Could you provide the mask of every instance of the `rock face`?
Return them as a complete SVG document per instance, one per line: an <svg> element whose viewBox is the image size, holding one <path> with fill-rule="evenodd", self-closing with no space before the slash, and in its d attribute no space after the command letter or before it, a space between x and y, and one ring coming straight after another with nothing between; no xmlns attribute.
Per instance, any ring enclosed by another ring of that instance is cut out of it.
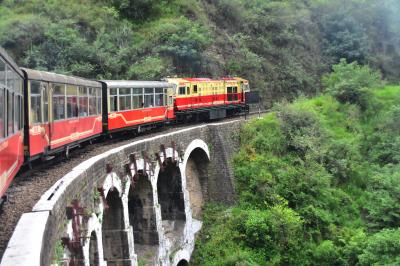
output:
<svg viewBox="0 0 400 266"><path fill-rule="evenodd" d="M209 200L231 205L235 200L231 160L239 146L239 130L244 120L239 119L234 121L197 126L134 142L92 158L76 167L61 179L48 191L44 194L31 213L32 221L38 228L31 228L26 237L29 241L20 238L21 230L25 230L23 224L17 227L3 258L2 265L10 265L18 261L20 266L26 262L30 265L49 265L56 260L66 260L75 259L78 264L86 265L183 265L189 261L194 247L195 234L200 230L203 204ZM69 249L60 245L62 238L73 241L76 237L78 219L79 223L78 234L81 238L81 249L84 256L79 256ZM78 200L84 214L76 219L69 219L66 210L73 200ZM32 246L41 247L38 253L27 252ZM55 250L61 250L57 256Z"/></svg>

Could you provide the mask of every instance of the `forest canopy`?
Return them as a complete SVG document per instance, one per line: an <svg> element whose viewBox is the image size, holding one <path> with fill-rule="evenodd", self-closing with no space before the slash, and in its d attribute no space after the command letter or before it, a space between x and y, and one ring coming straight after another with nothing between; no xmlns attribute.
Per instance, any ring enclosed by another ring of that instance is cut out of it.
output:
<svg viewBox="0 0 400 266"><path fill-rule="evenodd" d="M357 61L360 65L368 65L381 73L388 82L397 82L400 77L400 3L395 0L338 0L267 1L263 0L166 0L162 1L148 0L73 0L69 1L53 0L49 1L31 0L3 0L0 9L0 43L17 61L22 66L91 78L136 79L160 79L169 75L217 77L231 75L238 75L249 79L253 87L261 91L266 106L281 98L293 99L299 95L309 95L321 91L321 76L330 71L330 66L343 58L349 63Z"/></svg>
<svg viewBox="0 0 400 266"><path fill-rule="evenodd" d="M398 265L400 261L400 208L398 203L400 198L400 86L381 86L374 70L343 61L333 67L334 72L324 77L325 83L329 87L327 93L311 99L300 98L289 104L277 104L272 111L260 119L254 119L245 124L240 134L241 149L234 159L235 185L239 200L233 208L209 203L204 215L204 226L197 242L192 265L387 265Z"/></svg>

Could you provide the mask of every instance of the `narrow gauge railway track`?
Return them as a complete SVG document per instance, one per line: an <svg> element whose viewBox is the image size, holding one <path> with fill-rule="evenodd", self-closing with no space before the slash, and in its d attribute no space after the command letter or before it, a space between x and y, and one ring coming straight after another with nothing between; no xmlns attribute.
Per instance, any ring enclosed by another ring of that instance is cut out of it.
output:
<svg viewBox="0 0 400 266"><path fill-rule="evenodd" d="M43 193L49 189L56 181L69 172L78 164L95 156L103 153L111 149L127 144L131 142L155 136L161 133L167 133L176 131L176 130L209 123L221 122L219 120L205 123L196 123L172 125L167 126L160 130L154 130L145 132L137 136L130 133L116 135L113 139L101 140L96 140L90 145L86 145L71 151L68 159L59 156L49 161L35 163L31 169L24 165L20 172L15 178L8 190L8 199L3 208L3 212L0 216L0 261L2 257L18 221L23 213L31 211L35 203L39 200ZM259 112L253 112L247 115L249 117L259 116ZM222 121L229 121L238 119L240 117L236 116L231 118L225 119ZM242 120L245 115L241 115ZM260 113L266 113L265 110Z"/></svg>

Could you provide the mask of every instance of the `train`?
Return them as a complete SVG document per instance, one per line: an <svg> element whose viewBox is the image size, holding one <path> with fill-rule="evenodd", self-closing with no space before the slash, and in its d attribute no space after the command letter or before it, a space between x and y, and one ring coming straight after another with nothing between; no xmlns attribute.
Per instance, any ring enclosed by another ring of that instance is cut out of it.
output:
<svg viewBox="0 0 400 266"><path fill-rule="evenodd" d="M220 119L250 111L247 99L252 99L248 80L236 77L230 77L218 79L202 78L166 78L160 81L100 80L94 80L19 67L1 46L0 49L0 206L6 199L6 191L22 166L38 159L47 160L61 153L67 157L71 149L101 136L111 136L117 132L124 131L140 132L163 126L167 124Z"/></svg>

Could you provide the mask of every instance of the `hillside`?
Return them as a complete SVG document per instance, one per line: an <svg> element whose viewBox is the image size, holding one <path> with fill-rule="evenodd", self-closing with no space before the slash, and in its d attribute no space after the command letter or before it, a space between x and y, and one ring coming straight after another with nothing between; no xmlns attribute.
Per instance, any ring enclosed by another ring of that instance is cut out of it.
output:
<svg viewBox="0 0 400 266"><path fill-rule="evenodd" d="M333 67L336 71L323 79L329 93L311 99L301 98L290 104L275 105L274 111L259 119L253 120L244 127L241 134L241 149L234 162L238 200L237 205L229 208L213 204L207 206L204 218L204 226L194 254L193 265L400 265L400 211L399 207L400 191L400 86L380 87L374 73L365 68L342 63ZM344 84L352 98L345 98L340 86ZM376 86L366 90L365 79Z"/></svg>
<svg viewBox="0 0 400 266"><path fill-rule="evenodd" d="M212 76L239 75L249 79L254 87L262 91L264 104L269 105L277 99L285 98L292 99L300 94L309 95L321 91L320 76L329 70L331 65L344 57L350 62L356 60L363 64L368 64L382 72L385 78L391 81L398 81L400 77L400 35L399 2L395 0L374 1L346 0L335 1L319 0L286 1L244 0L100 0L41 1L37 0L3 0L0 7L0 45L7 49L21 66L93 78L120 79L159 79L169 75L200 76Z"/></svg>

